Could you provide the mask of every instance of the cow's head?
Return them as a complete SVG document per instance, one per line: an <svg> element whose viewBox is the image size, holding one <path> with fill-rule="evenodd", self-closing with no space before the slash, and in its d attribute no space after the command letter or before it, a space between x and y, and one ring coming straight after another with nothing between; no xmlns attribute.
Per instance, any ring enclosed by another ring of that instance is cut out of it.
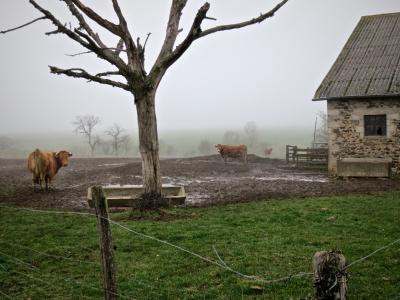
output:
<svg viewBox="0 0 400 300"><path fill-rule="evenodd" d="M59 161L60 165L63 166L63 167L68 165L69 156L70 158L72 155L72 153L64 150L61 150L55 154L55 158Z"/></svg>
<svg viewBox="0 0 400 300"><path fill-rule="evenodd" d="M218 152L220 152L222 148L222 145L221 144L217 144L216 146L215 144L215 148L217 148Z"/></svg>

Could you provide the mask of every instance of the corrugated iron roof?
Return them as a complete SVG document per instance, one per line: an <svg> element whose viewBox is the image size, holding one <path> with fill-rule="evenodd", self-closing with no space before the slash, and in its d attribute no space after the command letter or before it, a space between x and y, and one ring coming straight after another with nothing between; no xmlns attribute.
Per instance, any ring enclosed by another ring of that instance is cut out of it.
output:
<svg viewBox="0 0 400 300"><path fill-rule="evenodd" d="M315 93L313 100L323 100L335 98L352 98L385 96L390 97L400 97L400 13L387 14L367 16L362 17L335 62Z"/></svg>

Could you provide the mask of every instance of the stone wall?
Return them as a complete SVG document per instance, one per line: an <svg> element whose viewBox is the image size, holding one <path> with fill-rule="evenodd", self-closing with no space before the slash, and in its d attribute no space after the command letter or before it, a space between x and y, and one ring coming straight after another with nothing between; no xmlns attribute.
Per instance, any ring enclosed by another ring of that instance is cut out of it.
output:
<svg viewBox="0 0 400 300"><path fill-rule="evenodd" d="M400 99L369 99L361 100L357 99L341 100L328 100L328 121L329 143L329 173L336 176L337 166L337 160L344 158L391 158L393 161L393 167L396 172L400 172ZM377 114L386 114L387 130L387 136L364 136L364 115L374 115Z"/></svg>

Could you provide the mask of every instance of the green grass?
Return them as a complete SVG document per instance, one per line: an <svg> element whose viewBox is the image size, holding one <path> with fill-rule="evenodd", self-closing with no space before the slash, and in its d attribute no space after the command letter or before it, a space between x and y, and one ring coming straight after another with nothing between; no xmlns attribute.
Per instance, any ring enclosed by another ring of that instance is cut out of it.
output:
<svg viewBox="0 0 400 300"><path fill-rule="evenodd" d="M169 221L131 221L128 213L112 214L112 218L131 229L178 245L213 260L217 260L213 246L227 265L242 273L272 279L292 274L311 271L311 258L316 251L341 248L349 263L393 241L400 238L400 192L392 192L372 195L331 197L278 201L274 200L202 209L175 209L170 212L184 217ZM0 299L7 299L4 293L14 299L102 299L98 244L95 219L93 217L34 212L0 207L0 295ZM118 280L118 293L138 299L298 299L312 293L311 277L294 278L288 281L270 284L249 281L218 267L172 247L134 234L112 224ZM400 296L400 242L349 268L349 292L352 299L392 299ZM262 290L254 289L258 285Z"/></svg>

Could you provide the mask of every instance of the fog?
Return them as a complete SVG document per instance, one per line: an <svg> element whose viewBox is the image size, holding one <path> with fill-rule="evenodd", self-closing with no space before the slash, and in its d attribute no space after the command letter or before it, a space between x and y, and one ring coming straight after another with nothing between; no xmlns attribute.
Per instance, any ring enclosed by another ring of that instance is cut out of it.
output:
<svg viewBox="0 0 400 300"><path fill-rule="evenodd" d="M316 113L326 108L326 102L311 102L313 94L338 55L361 16L400 11L400 2L396 0L291 0L272 18L260 24L237 30L222 32L197 40L185 54L169 70L160 85L156 100L159 131L201 129L229 129L242 128L246 122L253 121L261 128L313 128ZM107 63L101 62L93 53L72 57L64 55L86 51L64 35L44 36L45 32L55 30L48 20L43 20L25 28L0 36L1 65L0 72L1 87L0 134L59 132L72 132L74 118L79 115L90 114L101 117L103 130L115 123L129 130L136 130L136 114L132 95L125 91L80 79L75 79L50 74L48 64L63 68L80 67L91 73L114 70ZM150 0L143 1L129 0L119 0L126 14L132 34L144 40L148 32L152 32L146 47L146 69L149 70L157 55L164 37L170 1ZM209 17L216 17L218 21L204 20L203 28L250 19L274 7L279 1L254 0L250 1L210 1ZM0 16L0 30L20 25L41 15L26 1L2 1ZM75 23L61 1L39 1L40 5L52 10L62 21ZM197 10L203 3L198 1L190 1L183 12L181 40L185 35ZM110 1L86 0L87 5L97 8L101 14L115 20ZM106 42L114 47L117 42L107 35ZM100 36L105 33L99 29Z"/></svg>

